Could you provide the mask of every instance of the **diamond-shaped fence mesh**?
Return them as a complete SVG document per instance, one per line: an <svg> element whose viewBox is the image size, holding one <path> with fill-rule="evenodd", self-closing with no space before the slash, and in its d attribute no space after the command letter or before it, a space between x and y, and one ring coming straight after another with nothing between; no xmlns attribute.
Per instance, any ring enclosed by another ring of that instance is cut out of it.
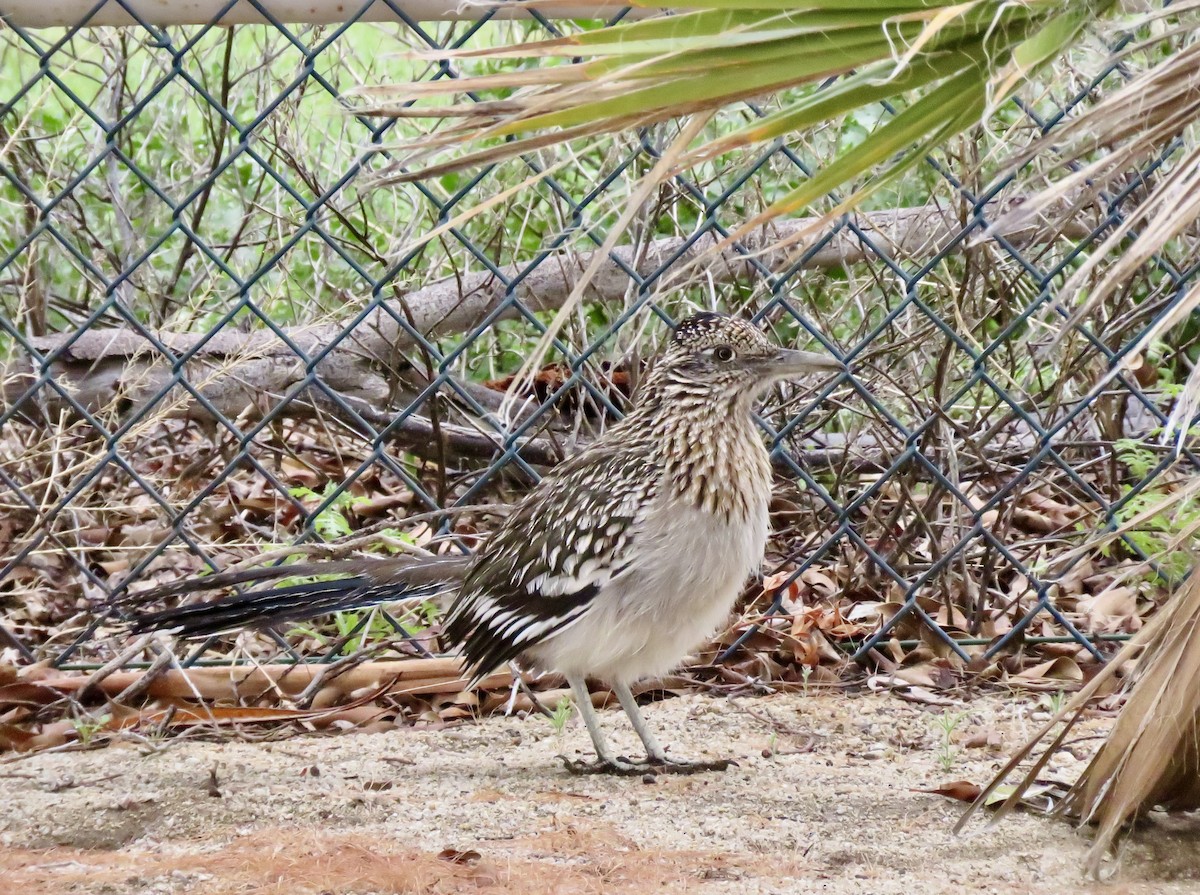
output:
<svg viewBox="0 0 1200 895"><path fill-rule="evenodd" d="M469 550L531 481L621 413L647 356L675 318L691 309L719 307L754 317L788 345L822 346L851 362L853 373L778 390L761 414L779 474L765 594L751 587L740 622L721 638L722 656L761 646L796 652L798 625L813 604L839 607L826 639L859 659L914 641L938 655L992 656L1024 639L1108 654L1104 640L1129 633L1129 619L1095 604L1135 562L1148 561L1127 584L1134 601L1160 598L1188 564L1160 554L1175 523L1159 516L1101 550L1085 547L1095 532L1122 526L1195 470L1193 453L1177 458L1155 440L1195 353L1196 325L1186 320L1127 373L1094 387L1196 279L1194 242L1156 258L1102 312L1047 351L1067 312L1053 302L1056 287L1171 162L1175 147L1050 232L988 230L1022 195L986 161L1001 135L977 134L955 143L863 210L787 251L760 236L695 265L697 256L803 177L832 149L860 139L893 111L881 106L818 135L689 171L662 189L607 258L532 385L506 397L506 388L625 206L633 184L675 133L667 126L406 185L375 189L370 181L419 125L347 114L338 98L359 85L457 77L455 66L410 51L479 46L578 26L541 19L418 24L398 6L370 2L335 26L284 25L259 5L267 25L90 27L103 2L71 28L33 29L11 22L0 34L0 317L5 396L0 428L0 657L88 668L122 654L130 642L106 604L110 599L287 545L332 544L326 551ZM336 658L369 645L379 654L427 655L442 648L429 606L180 645L184 663ZM1130 76L1098 43L1002 111L1003 140L1031 139ZM716 129L768 111L749 103L715 118Z"/></svg>

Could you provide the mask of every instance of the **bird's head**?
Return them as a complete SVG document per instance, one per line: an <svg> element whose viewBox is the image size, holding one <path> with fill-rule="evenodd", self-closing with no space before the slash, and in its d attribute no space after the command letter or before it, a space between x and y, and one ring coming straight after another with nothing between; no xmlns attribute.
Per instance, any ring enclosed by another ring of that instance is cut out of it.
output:
<svg viewBox="0 0 1200 895"><path fill-rule="evenodd" d="M774 343L754 325L742 319L706 311L684 319L677 326L666 350L659 361L655 372L661 381L692 392L703 391L715 396L756 397L773 383L807 373L845 371L845 364L828 354L786 349Z"/></svg>

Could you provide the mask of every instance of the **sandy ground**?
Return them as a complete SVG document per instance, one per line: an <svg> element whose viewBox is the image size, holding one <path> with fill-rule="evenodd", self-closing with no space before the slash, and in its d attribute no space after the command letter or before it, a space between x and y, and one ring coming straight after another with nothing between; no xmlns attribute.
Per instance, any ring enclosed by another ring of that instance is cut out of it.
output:
<svg viewBox="0 0 1200 895"><path fill-rule="evenodd" d="M299 737L274 743L176 741L153 750L129 744L96 751L39 755L0 765L0 889L5 893L93 893L97 895L267 893L351 895L402 892L632 893L636 892L791 893L1165 893L1200 892L1200 823L1149 824L1126 844L1114 882L1087 882L1078 871L1088 842L1063 823L1021 813L990 829L980 824L959 838L949 831L962 807L941 796L914 791L959 779L983 782L1000 760L982 741L1009 748L1037 723L1038 707L1030 697L985 697L964 703L947 752L940 724L946 711L881 696L820 695L717 700L695 695L648 706L647 717L680 756L735 756L740 766L723 773L654 779L570 776L555 756L587 754L588 737L575 719L558 733L546 718L495 718L446 730ZM1092 721L1074 751L1051 766L1057 776L1072 779L1106 722ZM607 710L602 720L622 750L634 756L634 738L617 710Z"/></svg>

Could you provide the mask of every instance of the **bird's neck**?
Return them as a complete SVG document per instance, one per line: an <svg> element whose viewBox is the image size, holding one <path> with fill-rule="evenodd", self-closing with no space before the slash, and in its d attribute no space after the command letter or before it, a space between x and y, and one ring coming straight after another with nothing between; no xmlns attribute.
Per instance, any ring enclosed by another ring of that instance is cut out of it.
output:
<svg viewBox="0 0 1200 895"><path fill-rule="evenodd" d="M668 381L656 383L621 424L629 438L642 438L663 473L662 487L674 496L703 511L742 521L755 513L764 512L770 495L771 471L769 456L752 415L755 395L721 392Z"/></svg>

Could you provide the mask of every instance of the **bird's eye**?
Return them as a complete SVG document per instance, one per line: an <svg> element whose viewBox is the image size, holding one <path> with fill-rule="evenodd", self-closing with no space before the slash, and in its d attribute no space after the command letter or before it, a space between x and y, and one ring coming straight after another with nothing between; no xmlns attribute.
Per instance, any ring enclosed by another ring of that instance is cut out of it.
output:
<svg viewBox="0 0 1200 895"><path fill-rule="evenodd" d="M731 361L734 357L734 350L728 346L717 346L713 351L713 357L717 360L723 362Z"/></svg>

